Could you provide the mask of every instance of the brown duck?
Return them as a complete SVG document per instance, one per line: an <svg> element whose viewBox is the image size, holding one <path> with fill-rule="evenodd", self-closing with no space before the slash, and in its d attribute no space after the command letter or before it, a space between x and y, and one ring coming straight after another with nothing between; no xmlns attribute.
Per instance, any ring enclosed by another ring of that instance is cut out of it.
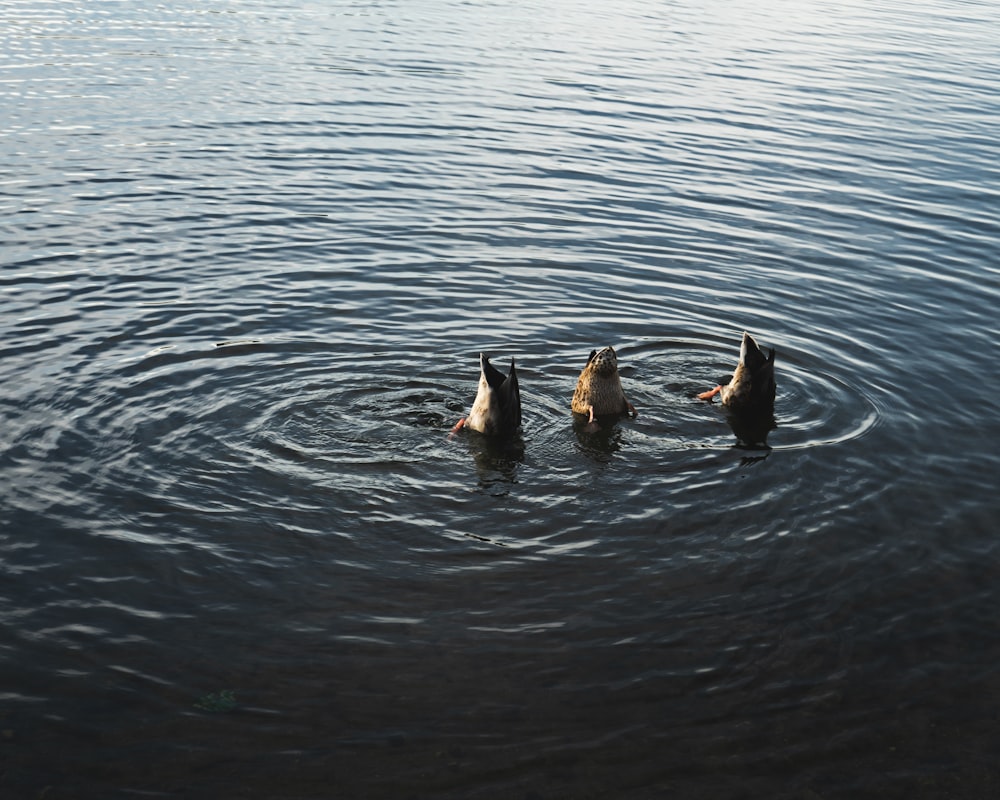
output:
<svg viewBox="0 0 1000 800"><path fill-rule="evenodd" d="M774 374L775 352L772 348L766 356L750 333L743 332L739 362L728 385L720 385L711 390L699 394L697 398L711 401L716 394L721 394L722 405L734 412L746 414L760 414L773 412L776 389Z"/></svg>
<svg viewBox="0 0 1000 800"><path fill-rule="evenodd" d="M609 346L591 352L586 365L580 375L572 400L571 408L574 413L587 415L589 424L595 423L595 417L617 415L628 413L637 416L636 410L626 397L622 387L618 370L617 357L613 347Z"/></svg>

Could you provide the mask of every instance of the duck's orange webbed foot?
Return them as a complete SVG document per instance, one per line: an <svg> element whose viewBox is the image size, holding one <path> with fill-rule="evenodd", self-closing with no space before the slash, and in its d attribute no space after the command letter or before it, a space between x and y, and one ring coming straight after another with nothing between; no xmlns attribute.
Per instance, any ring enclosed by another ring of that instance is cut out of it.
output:
<svg viewBox="0 0 1000 800"><path fill-rule="evenodd" d="M634 406L630 402L626 400L626 405L629 412L633 419L637 418L638 413Z"/></svg>
<svg viewBox="0 0 1000 800"><path fill-rule="evenodd" d="M701 400L711 401L723 388L721 385L715 386L715 388L697 395L697 398Z"/></svg>
<svg viewBox="0 0 1000 800"><path fill-rule="evenodd" d="M464 427L467 418L462 418L453 426L447 438L451 439Z"/></svg>

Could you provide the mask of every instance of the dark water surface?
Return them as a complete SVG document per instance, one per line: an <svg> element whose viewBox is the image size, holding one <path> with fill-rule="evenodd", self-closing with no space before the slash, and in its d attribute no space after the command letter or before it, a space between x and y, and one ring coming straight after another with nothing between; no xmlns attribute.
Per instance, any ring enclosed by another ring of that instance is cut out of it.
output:
<svg viewBox="0 0 1000 800"><path fill-rule="evenodd" d="M15 798L319 798L1000 797L1000 500L1000 383L996 369L1000 283L1000 6L973 2L580 3L400 2L0 2L0 796ZM776 426L765 449L740 447L720 408L694 399L733 367L744 328L778 351ZM472 433L446 438L474 396L480 349L519 366L525 417L521 446L500 448ZM568 401L589 350L609 343L618 349L625 388L640 414L592 435L574 427Z"/></svg>

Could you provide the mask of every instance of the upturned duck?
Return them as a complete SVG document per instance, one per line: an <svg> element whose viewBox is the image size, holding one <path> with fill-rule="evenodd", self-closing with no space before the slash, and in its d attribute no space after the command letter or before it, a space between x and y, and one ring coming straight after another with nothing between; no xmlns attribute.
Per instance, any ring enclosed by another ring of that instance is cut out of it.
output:
<svg viewBox="0 0 1000 800"><path fill-rule="evenodd" d="M516 432L521 423L521 407L518 381L514 359L506 376L492 365L487 355L480 353L480 363L481 371L477 394L469 415L458 422L452 429L453 434L466 427L490 436L508 436Z"/></svg>
<svg viewBox="0 0 1000 800"><path fill-rule="evenodd" d="M616 351L610 345L599 350L592 350L586 364L579 377L571 404L572 412L588 416L588 424L595 424L595 416L619 415L627 412L637 417L636 410L626 397L619 376Z"/></svg>
<svg viewBox="0 0 1000 800"><path fill-rule="evenodd" d="M773 347L766 356L752 336L748 332L743 332L739 362L728 385L718 385L714 389L698 394L699 399L711 401L717 394L721 394L722 405L736 413L760 413L773 412L776 389L774 374L775 351Z"/></svg>

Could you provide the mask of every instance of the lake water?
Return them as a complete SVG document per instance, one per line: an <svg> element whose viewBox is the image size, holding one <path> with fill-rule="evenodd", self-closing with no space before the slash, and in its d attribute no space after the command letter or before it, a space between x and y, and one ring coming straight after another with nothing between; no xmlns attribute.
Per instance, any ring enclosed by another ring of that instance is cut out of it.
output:
<svg viewBox="0 0 1000 800"><path fill-rule="evenodd" d="M996 365L1000 295L1000 6L989 2L638 2L603 4L421 0L409 2L176 2L0 0L0 792L4 797L363 798L979 798L1000 796L1000 499L1000 385ZM763 448L741 446L720 407L694 398L734 368L743 329L777 352L776 424ZM525 414L521 440L503 448L469 431L447 438L475 395L480 350L518 366ZM574 424L568 402L589 351L610 344L618 350L624 388L639 413L591 434Z"/></svg>

